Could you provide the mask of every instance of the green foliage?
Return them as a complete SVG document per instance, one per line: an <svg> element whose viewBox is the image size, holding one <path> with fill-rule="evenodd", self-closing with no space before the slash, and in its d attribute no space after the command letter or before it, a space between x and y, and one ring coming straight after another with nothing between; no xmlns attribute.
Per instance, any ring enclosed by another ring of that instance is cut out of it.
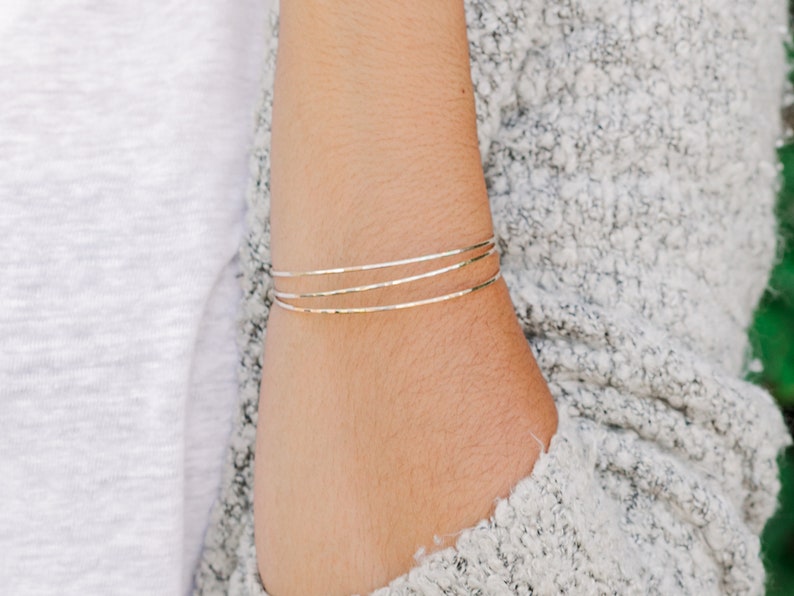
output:
<svg viewBox="0 0 794 596"><path fill-rule="evenodd" d="M767 596L790 596L794 594L794 449L788 449L779 459L781 470L782 489L780 496L781 505L777 513L766 526L762 538L762 550L767 573Z"/></svg>
<svg viewBox="0 0 794 596"><path fill-rule="evenodd" d="M764 370L749 375L748 379L769 389L789 417L794 413L794 143L790 143L778 149L778 155L783 167L783 179L777 207L781 253L781 259L772 272L767 290L759 304L749 334L755 357L761 358ZM762 536L762 549L767 572L767 595L794 596L794 449L788 449L779 459L782 486L779 509L767 525ZM794 53L789 45L789 60L794 65ZM794 70L789 75L790 82L794 83Z"/></svg>
<svg viewBox="0 0 794 596"><path fill-rule="evenodd" d="M754 324L750 331L750 338L755 355L763 362L764 372L749 375L749 379L766 387L773 393L783 407L794 407L794 142L779 149L778 155L783 165L783 178L777 208L782 254L782 258L772 272L768 287L755 313Z"/></svg>

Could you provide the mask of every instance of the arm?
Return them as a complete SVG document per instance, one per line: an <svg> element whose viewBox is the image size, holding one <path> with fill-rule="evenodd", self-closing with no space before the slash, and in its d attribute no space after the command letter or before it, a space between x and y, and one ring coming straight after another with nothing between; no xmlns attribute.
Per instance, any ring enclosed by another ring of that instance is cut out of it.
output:
<svg viewBox="0 0 794 596"><path fill-rule="evenodd" d="M361 593L384 584L413 566L413 555L421 546L431 551L454 542L454 534L491 513L493 501L531 471L540 450L530 432L548 445L557 423L555 406L517 320L505 283L501 281L466 297L401 311L355 315L306 315L273 308L269 316L263 364L255 475L255 530L258 564L264 584L272 595ZM280 269L308 269L395 259L466 245L491 236L492 222L478 150L463 2L365 2L329 3L312 0L282 1L271 140L271 244L273 265ZM495 255L456 272L415 286L391 288L385 302L398 302L447 293L488 278L497 269ZM433 535L447 535L442 545L433 545Z"/></svg>

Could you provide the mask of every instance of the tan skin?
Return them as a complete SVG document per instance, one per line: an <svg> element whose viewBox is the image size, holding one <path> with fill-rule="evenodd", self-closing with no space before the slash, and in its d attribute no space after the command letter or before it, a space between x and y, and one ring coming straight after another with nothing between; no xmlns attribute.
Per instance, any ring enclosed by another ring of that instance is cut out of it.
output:
<svg viewBox="0 0 794 596"><path fill-rule="evenodd" d="M557 428L557 409L518 322L503 279L479 291L444 302L397 311L348 315L322 315L290 312L274 306L269 315L264 354L255 463L255 538L259 571L271 596L366 594L411 569L420 546L431 552L453 544L459 532L493 513L494 499L507 496L518 480L530 474L541 449L531 432L547 447ZM303 270L391 260L465 246L489 238L493 228L478 147L463 3L457 0L346 1L282 0L272 128L271 163L271 246L274 269ZM487 280L498 268L498 254L450 274L371 293L290 302L311 306L386 304L445 294ZM300 292L379 281L424 271L461 260L455 257L423 265L320 280L277 279L278 289Z"/></svg>

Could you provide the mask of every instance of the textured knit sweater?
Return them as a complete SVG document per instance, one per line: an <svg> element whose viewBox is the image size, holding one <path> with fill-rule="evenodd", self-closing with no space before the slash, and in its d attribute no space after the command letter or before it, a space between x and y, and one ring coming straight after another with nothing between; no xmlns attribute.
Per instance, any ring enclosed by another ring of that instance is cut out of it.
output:
<svg viewBox="0 0 794 596"><path fill-rule="evenodd" d="M792 441L770 393L742 379L749 366L746 332L780 246L773 209L779 179L774 148L783 132L779 117L785 74L786 3L782 0L691 1L467 0L466 8L480 147L502 267L518 318L554 396L560 415L557 433L528 476L516 483L507 498L498 498L493 516L459 532L455 546L416 557L416 567L372 593L378 596L405 594L761 594L765 585L759 535L778 504L778 452ZM269 155L272 88L278 32L277 6L270 14L270 37L251 163L248 232L241 249L244 295L239 322L241 401L222 488L197 574L197 594L264 595L253 543L252 468L263 340L272 299L269 240Z"/></svg>

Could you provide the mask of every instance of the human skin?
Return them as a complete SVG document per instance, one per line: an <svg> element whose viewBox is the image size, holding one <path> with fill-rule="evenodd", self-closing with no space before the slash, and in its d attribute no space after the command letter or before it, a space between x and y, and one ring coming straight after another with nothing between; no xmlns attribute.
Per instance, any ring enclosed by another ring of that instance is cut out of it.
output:
<svg viewBox="0 0 794 596"><path fill-rule="evenodd" d="M395 311L357 314L306 314L271 307L265 340L255 462L254 518L257 564L264 584L271 596L365 594L415 567L414 553L423 546L428 553L453 544L459 532L492 514L496 497L506 497L517 481L530 474L541 449L533 434L547 447L557 428L557 409L516 317L505 282L501 278L486 288L452 300ZM280 7L279 45L275 77L271 146L271 253L274 270L303 270L386 261L466 246L491 237L493 228L478 146L463 1L443 0L380 1L282 0ZM452 273L384 290L327 298L290 301L311 306L386 304L441 295L485 281L498 269L497 253ZM428 264L314 280L275 278L279 290L300 292L380 281L425 271L461 260L461 255Z"/></svg>

